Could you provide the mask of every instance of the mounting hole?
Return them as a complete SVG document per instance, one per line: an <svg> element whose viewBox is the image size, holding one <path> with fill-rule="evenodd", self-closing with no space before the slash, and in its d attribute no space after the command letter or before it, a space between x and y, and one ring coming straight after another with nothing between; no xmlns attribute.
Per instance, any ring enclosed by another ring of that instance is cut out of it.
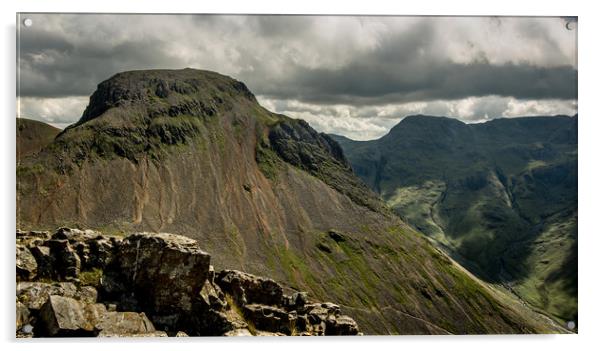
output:
<svg viewBox="0 0 602 351"><path fill-rule="evenodd" d="M33 24L33 20L30 18L25 18L23 21L23 25L26 27L31 27Z"/></svg>

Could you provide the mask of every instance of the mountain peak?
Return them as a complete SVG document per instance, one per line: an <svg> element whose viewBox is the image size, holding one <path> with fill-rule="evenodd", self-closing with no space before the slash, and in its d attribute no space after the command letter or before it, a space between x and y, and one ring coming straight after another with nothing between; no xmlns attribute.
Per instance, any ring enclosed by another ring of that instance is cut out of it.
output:
<svg viewBox="0 0 602 351"><path fill-rule="evenodd" d="M179 114L196 115L213 114L216 106L236 100L247 100L251 102L256 102L255 98L245 84L232 78L210 71L187 68L178 70L142 70L121 72L100 83L90 98L89 104L77 124L81 124L100 116L110 108L137 105L145 105L151 115L168 115L173 116Z"/></svg>

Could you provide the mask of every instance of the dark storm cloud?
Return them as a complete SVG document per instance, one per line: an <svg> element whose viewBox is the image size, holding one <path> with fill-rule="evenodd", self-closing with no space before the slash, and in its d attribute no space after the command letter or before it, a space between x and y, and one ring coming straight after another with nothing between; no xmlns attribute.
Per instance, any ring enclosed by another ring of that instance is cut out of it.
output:
<svg viewBox="0 0 602 351"><path fill-rule="evenodd" d="M324 103L373 104L439 99L455 99L471 96L501 95L525 99L575 99L576 70L570 65L540 66L531 62L492 63L485 53L477 51L471 62L453 62L438 44L437 21L423 20L403 30L382 31L373 36L374 46L369 50L350 49L351 54L342 65L309 65L302 60L303 49L312 50L319 56L334 56L339 48L312 43L324 39L316 35L316 29L330 18L295 16L237 16L226 18L215 16L192 16L190 21L180 21L180 26L190 30L165 33L163 28L139 27L142 34L128 40L127 33L135 31L136 15L132 21L125 17L121 28L94 24L107 20L106 16L66 17L63 25L45 27L42 20L35 22L36 26L21 32L21 92L23 96L52 97L90 94L97 83L120 71L134 69L159 68L182 68L195 63L195 59L188 59L173 52L173 41L178 40L200 55L213 55L212 49L198 41L198 37L207 36L228 45L237 55L231 58L232 72L224 72L245 81L257 94L282 99L293 98L304 101ZM560 51L558 45L540 23L527 21L519 25L522 34L527 37L538 38L551 55ZM98 37L91 28L86 37L72 32L78 26L97 25ZM173 21L176 16L157 16L157 22ZM294 41L309 43L305 48L286 44ZM342 32L340 40L342 46L351 39ZM273 56L256 50L273 50ZM500 26L499 18L494 18L493 26ZM362 23L363 18L352 18L348 20ZM201 67L215 70L221 67ZM255 43L263 42L263 46L257 47ZM384 23L392 23L389 17Z"/></svg>
<svg viewBox="0 0 602 351"><path fill-rule="evenodd" d="M21 70L20 89L21 96L34 97L58 97L88 95L92 93L97 84L118 72L126 70L143 69L162 67L174 67L181 63L162 49L162 42L151 38L138 41L125 41L108 45L90 38L89 42L75 44L70 42L58 33L52 33L42 30L23 31L21 41L21 58L20 66Z"/></svg>
<svg viewBox="0 0 602 351"><path fill-rule="evenodd" d="M290 80L296 83L294 86L284 85L277 87L268 86L262 93L270 97L283 99L291 98L318 103L338 103L359 105L443 99L456 99L472 96L484 96L491 95L510 96L521 99L576 99L576 71L570 66L544 68L526 64L522 65L506 64L497 66L484 63L458 64L451 63L419 63L408 66L395 64L390 65L380 62L365 63L365 62L351 64L338 70L317 69L311 70L300 68L296 70Z"/></svg>
<svg viewBox="0 0 602 351"><path fill-rule="evenodd" d="M59 124L66 124L77 120L98 83L121 71L157 68L178 69L188 67L217 71L245 82L265 106L275 111L306 120L319 130L347 135L359 139L379 137L404 116L418 113L444 115L468 121L480 121L500 116L509 117L531 114L576 113L576 31L569 29L565 18L450 17L302 16L119 15L29 14L34 23L32 27L20 27L19 94L21 98L20 115Z"/></svg>
<svg viewBox="0 0 602 351"><path fill-rule="evenodd" d="M510 96L521 99L576 99L577 71L570 64L547 67L541 67L529 62L492 64L485 55L476 56L470 63L453 63L433 44L435 35L432 23L423 22L402 33L394 33L381 38L377 51L356 55L351 62L340 68L309 68L290 62L289 75L257 87L261 94L280 99L292 98L318 103L338 103L359 105L442 99L456 99L472 96L486 96L491 95ZM559 52L558 44L553 41L540 25L527 25L522 27L524 34L545 41L552 52Z"/></svg>

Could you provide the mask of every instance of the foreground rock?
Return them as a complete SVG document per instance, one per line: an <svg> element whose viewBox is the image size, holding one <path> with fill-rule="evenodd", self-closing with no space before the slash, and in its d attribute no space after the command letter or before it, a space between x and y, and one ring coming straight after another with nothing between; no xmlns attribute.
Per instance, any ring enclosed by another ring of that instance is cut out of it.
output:
<svg viewBox="0 0 602 351"><path fill-rule="evenodd" d="M354 320L342 314L338 305L311 301L306 293L302 292L286 295L282 286L273 280L233 270L226 270L216 273L210 263L210 255L201 250L196 241L185 237L171 234L136 233L123 238L109 237L93 231L61 228L56 233L40 232L17 232L17 303L16 328L18 337L69 337L96 336L100 337L225 336L328 335L356 335L360 333Z"/></svg>

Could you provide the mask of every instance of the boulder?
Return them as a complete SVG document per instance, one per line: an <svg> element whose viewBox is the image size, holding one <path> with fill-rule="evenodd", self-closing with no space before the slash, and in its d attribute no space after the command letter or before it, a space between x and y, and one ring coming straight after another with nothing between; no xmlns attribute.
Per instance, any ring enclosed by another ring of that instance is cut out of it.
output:
<svg viewBox="0 0 602 351"><path fill-rule="evenodd" d="M203 305L207 308L213 309L217 311L222 311L226 307L226 303L224 300L224 294L218 286L211 284L209 280L206 280L204 285L200 293L201 300Z"/></svg>
<svg viewBox="0 0 602 351"><path fill-rule="evenodd" d="M77 337L78 336L93 336L93 327L86 318L81 304L76 300L72 298L55 295L51 295L43 306L40 311L37 329L39 328L43 336Z"/></svg>
<svg viewBox="0 0 602 351"><path fill-rule="evenodd" d="M122 336L132 336L140 334L148 334L156 331L153 325L144 313L128 312L106 312L94 326L96 330L100 330L98 336L113 336L117 335Z"/></svg>
<svg viewBox="0 0 602 351"><path fill-rule="evenodd" d="M283 297L283 301L282 306L289 310L299 310L300 313L308 302L308 296L307 292L294 292L291 296L285 295Z"/></svg>
<svg viewBox="0 0 602 351"><path fill-rule="evenodd" d="M36 261L37 265L37 277L49 279L53 277L54 273L53 260L50 254L50 248L47 246L43 246L38 246L30 247L30 251Z"/></svg>
<svg viewBox="0 0 602 351"><path fill-rule="evenodd" d="M53 283L31 282L17 282L16 295L18 300L31 310L40 310L51 295L58 295L64 297L74 298L81 301L86 304L95 302L98 294L94 288L85 286L78 289L78 288L75 284L68 282Z"/></svg>
<svg viewBox="0 0 602 351"><path fill-rule="evenodd" d="M120 334L116 333L112 334L110 333L102 332L97 336L100 337L116 337L120 338L129 337L146 337L144 338L153 337L168 337L167 333L163 331L155 331L153 332L138 333L132 334Z"/></svg>
<svg viewBox="0 0 602 351"><path fill-rule="evenodd" d="M120 291L125 294L133 294L141 310L157 315L177 313L183 311L188 311L192 309L193 300L198 298L208 275L210 256L200 249L196 241L187 237L171 234L163 234L137 233L126 237L117 248L116 258L103 277L103 288L109 287L109 292L114 294Z"/></svg>
<svg viewBox="0 0 602 351"><path fill-rule="evenodd" d="M241 329L237 329L231 330L223 334L223 336L231 337L248 336L253 336L249 330L245 328L239 328Z"/></svg>
<svg viewBox="0 0 602 351"><path fill-rule="evenodd" d="M280 306L283 301L283 290L281 286L271 279L256 276L235 270L224 270L219 273L216 278L216 284L222 289L224 293L231 295L235 301L240 306L247 304L258 304Z"/></svg>
<svg viewBox="0 0 602 351"><path fill-rule="evenodd" d="M297 317L296 313L290 314L284 310L276 307L256 304L248 304L243 307L243 313L246 320L252 322L255 327L259 330L274 332L278 332L290 335L292 330L296 328L296 323Z"/></svg>
<svg viewBox="0 0 602 351"><path fill-rule="evenodd" d="M34 279L36 275L38 266L34 257L30 251L26 246L20 245L18 244L16 247L16 275L18 281L28 281Z"/></svg>
<svg viewBox="0 0 602 351"><path fill-rule="evenodd" d="M100 237L87 242L88 247L87 252L87 260L85 263L85 267L89 269L96 268L103 269L110 263L114 256L115 249L119 239L113 238Z"/></svg>
<svg viewBox="0 0 602 351"><path fill-rule="evenodd" d="M16 303L16 327L17 331L21 329L24 325L26 325L30 323L30 312L28 308L22 303L18 301Z"/></svg>
<svg viewBox="0 0 602 351"><path fill-rule="evenodd" d="M17 230L16 235L16 239L17 243L29 247L40 245L46 240L50 239L50 233L46 231L23 231Z"/></svg>
<svg viewBox="0 0 602 351"><path fill-rule="evenodd" d="M55 273L57 279L61 280L76 279L78 276L81 269L81 261L75 250L74 251L67 240L52 239L47 241L54 265Z"/></svg>
<svg viewBox="0 0 602 351"><path fill-rule="evenodd" d="M348 316L342 315L334 318L330 318L326 320L326 329L325 331L326 335L358 335L359 331L357 324L353 319Z"/></svg>
<svg viewBox="0 0 602 351"><path fill-rule="evenodd" d="M85 304L92 304L96 303L98 297L98 293L96 289L94 287L90 286L81 286L74 295L74 297L80 301Z"/></svg>
<svg viewBox="0 0 602 351"><path fill-rule="evenodd" d="M71 243L82 242L102 236L101 233L91 230L82 230L64 227L59 229L52 235L52 239L59 240L67 240Z"/></svg>

